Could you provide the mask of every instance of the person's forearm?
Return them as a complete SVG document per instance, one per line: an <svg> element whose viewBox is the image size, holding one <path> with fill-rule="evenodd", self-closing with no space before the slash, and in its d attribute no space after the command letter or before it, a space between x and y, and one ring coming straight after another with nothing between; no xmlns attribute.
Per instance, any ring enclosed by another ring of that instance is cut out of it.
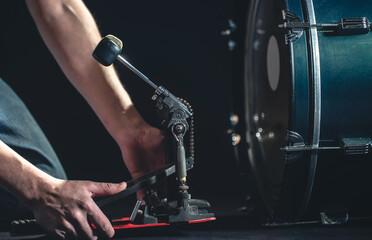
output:
<svg viewBox="0 0 372 240"><path fill-rule="evenodd" d="M53 186L48 184L53 182L54 178L38 169L10 148L4 143L0 140L0 186L5 189L20 200L27 205L33 204L31 202L38 201L39 193L44 192L39 188L47 188Z"/></svg>
<svg viewBox="0 0 372 240"><path fill-rule="evenodd" d="M33 211L35 217L39 225L49 234L62 239L68 238L79 239L98 239L89 224L94 224L97 230L107 237L111 237L115 234L110 222L94 202L92 198L98 196L105 196L112 195L124 190L126 187L126 183L115 184L111 183L102 183L87 181L75 181L61 180L53 177L43 172L24 159L0 140L0 186L4 188Z"/></svg>
<svg viewBox="0 0 372 240"><path fill-rule="evenodd" d="M92 107L112 136L118 141L121 136L126 136L122 132L145 123L134 107L129 96L122 86L113 67L104 67L98 64L92 57L92 53L95 47L101 38L99 31L91 15L81 0L26 0L27 4L41 34L44 40L59 64L65 74L72 83L80 92Z"/></svg>

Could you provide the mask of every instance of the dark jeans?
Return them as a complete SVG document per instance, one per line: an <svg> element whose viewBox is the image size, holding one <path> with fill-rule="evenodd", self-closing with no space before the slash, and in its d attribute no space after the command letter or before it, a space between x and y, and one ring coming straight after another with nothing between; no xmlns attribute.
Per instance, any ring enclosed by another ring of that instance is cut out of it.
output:
<svg viewBox="0 0 372 240"><path fill-rule="evenodd" d="M43 171L57 178L66 179L66 175L58 158L46 137L25 105L9 86L0 78L0 140L6 144L31 163ZM0 188L0 228L4 228L8 227L11 220L26 218L32 217L32 213L21 203L4 189Z"/></svg>

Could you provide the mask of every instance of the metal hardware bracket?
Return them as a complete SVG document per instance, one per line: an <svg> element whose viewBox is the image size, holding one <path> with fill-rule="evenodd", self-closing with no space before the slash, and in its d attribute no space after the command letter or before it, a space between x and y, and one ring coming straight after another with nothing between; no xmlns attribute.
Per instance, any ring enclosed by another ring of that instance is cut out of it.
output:
<svg viewBox="0 0 372 240"><path fill-rule="evenodd" d="M300 18L295 14L287 10L282 10L283 24L279 24L279 28L287 29L290 32L286 34L285 39L286 44L294 41L298 39L302 36L303 30L311 28L316 28L320 31L325 32L335 33L339 35L358 35L365 34L369 33L372 29L372 25L366 17L348 18L343 18L337 23L322 23L312 24L308 22L302 22Z"/></svg>
<svg viewBox="0 0 372 240"><path fill-rule="evenodd" d="M297 133L292 131L288 131L287 136L288 146L280 149L288 154L292 153L296 153L312 151L320 151L339 150L343 150L346 155L359 155L368 154L372 146L372 138L341 138L339 146L319 146L305 145L303 138Z"/></svg>

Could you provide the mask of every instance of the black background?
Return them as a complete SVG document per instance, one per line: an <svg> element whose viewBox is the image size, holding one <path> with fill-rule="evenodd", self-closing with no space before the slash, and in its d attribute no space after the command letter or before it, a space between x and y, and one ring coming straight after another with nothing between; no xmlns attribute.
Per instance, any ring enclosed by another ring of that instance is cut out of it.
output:
<svg viewBox="0 0 372 240"><path fill-rule="evenodd" d="M98 24L102 35L114 34L124 42L124 54L128 60L158 85L163 85L175 95L186 99L192 104L195 114L196 134L196 161L194 169L190 172L189 182L194 196L212 201L218 196L223 195L235 200L240 198L240 182L229 138L226 133L231 104L235 97L230 91L230 82L234 78L232 56L227 47L228 38L220 35L227 27L228 19L236 17L236 11L245 14L246 1L236 1L220 0L216 1L180 0L175 1L129 0L112 0L100 1L86 0L86 5L91 11ZM0 51L0 75L17 93L29 108L54 147L70 179L84 179L116 182L130 179L129 174L122 161L120 151L88 105L67 80L42 41L23 1L7 1L0 5L1 34ZM150 99L154 90L128 70L120 66L116 66L122 81L132 98L134 104L148 122L154 124L154 108Z"/></svg>

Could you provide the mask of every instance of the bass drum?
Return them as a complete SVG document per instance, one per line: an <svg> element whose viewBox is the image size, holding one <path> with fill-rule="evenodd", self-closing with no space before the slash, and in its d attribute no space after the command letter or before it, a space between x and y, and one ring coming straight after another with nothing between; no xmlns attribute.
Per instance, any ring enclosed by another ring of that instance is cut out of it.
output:
<svg viewBox="0 0 372 240"><path fill-rule="evenodd" d="M256 200L262 207L265 216L274 222L292 222L320 220L320 216L344 216L343 221L349 218L370 216L371 208L372 158L370 153L372 132L372 113L370 109L372 102L372 68L369 64L372 60L372 34L357 30L353 32L340 32L338 28L321 29L316 27L299 29L283 29L278 26L284 22L291 23L300 21L312 24L319 23L339 23L341 19L365 17L372 20L372 1L308 0L252 0L248 15L245 43L245 117L247 130L248 156L252 172L257 188Z"/></svg>

